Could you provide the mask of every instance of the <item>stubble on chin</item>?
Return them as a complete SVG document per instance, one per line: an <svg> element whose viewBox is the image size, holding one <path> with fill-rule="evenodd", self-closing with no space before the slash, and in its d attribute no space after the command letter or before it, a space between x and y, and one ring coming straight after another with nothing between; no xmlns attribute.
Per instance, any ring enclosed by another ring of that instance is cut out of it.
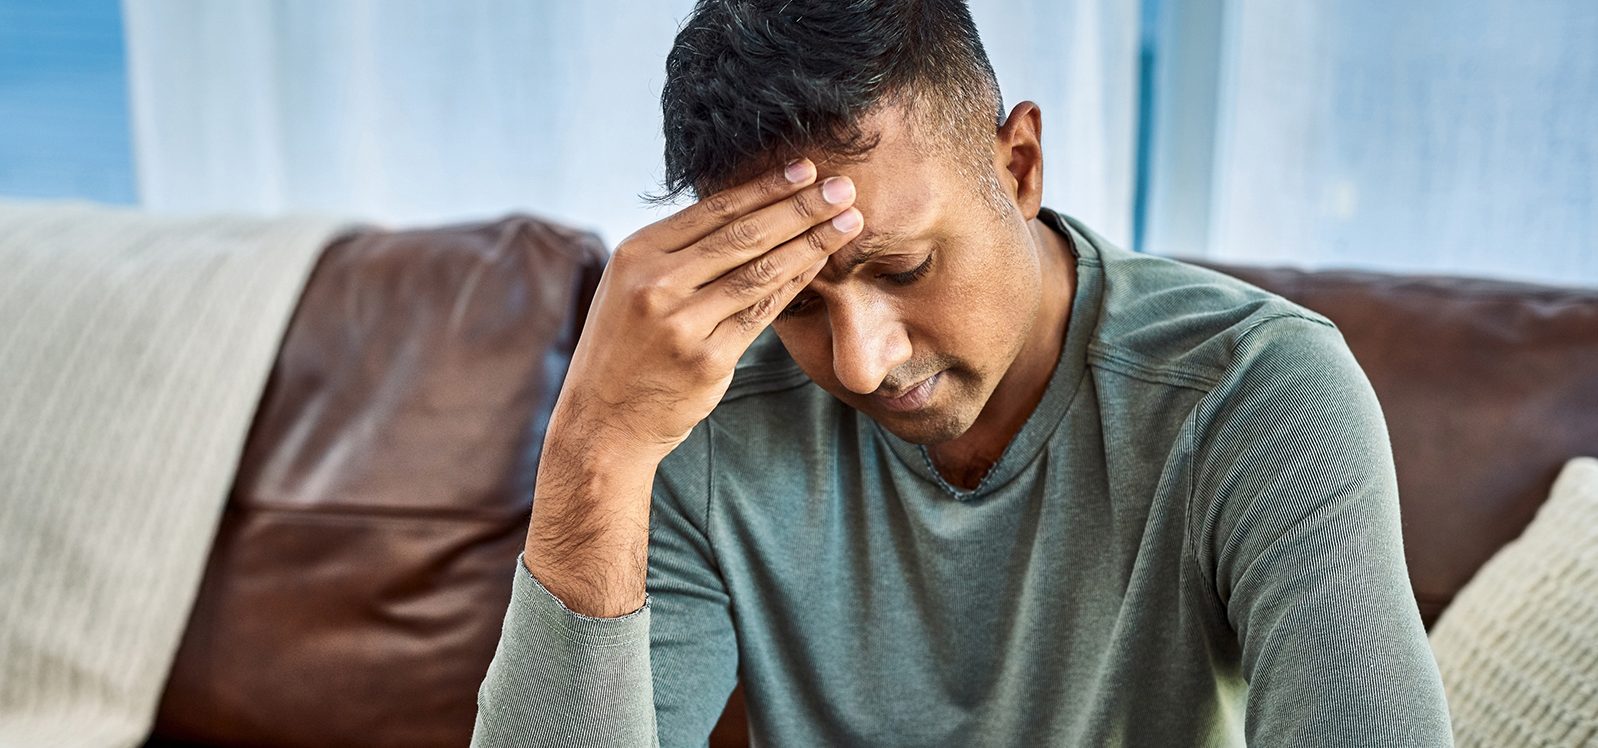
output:
<svg viewBox="0 0 1598 748"><path fill-rule="evenodd" d="M955 439L966 433L976 421L977 412L965 413L957 402L915 413L867 413L882 426L906 442L932 447Z"/></svg>

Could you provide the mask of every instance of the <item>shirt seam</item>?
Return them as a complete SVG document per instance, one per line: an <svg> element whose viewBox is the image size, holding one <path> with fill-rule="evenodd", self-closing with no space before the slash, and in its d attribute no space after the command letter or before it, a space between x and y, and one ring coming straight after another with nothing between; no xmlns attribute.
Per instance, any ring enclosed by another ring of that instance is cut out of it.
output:
<svg viewBox="0 0 1598 748"><path fill-rule="evenodd" d="M1192 564L1200 578L1206 581L1214 601L1224 614L1225 607L1213 577L1205 572L1200 557L1200 548L1198 539L1194 537L1193 506L1197 468L1196 461L1196 438L1198 413L1205 399L1201 399L1186 419L1191 426L1187 430L1187 443L1189 458L1189 467L1187 471L1186 490L1187 497L1184 503L1184 522Z"/></svg>
<svg viewBox="0 0 1598 748"><path fill-rule="evenodd" d="M1003 454L989 467L987 472L979 482L977 486L967 492L954 486L945 479L937 469L932 460L929 452L924 445L916 445L929 473L933 478L937 486L954 499L963 503L978 497L987 480L997 469L999 464L1004 458Z"/></svg>
<svg viewBox="0 0 1598 748"><path fill-rule="evenodd" d="M810 382L809 377L802 371L784 366L774 371L748 370L744 377L737 377L729 386L729 390L719 403L727 403L750 397L776 393L799 388Z"/></svg>
<svg viewBox="0 0 1598 748"><path fill-rule="evenodd" d="M1207 393L1219 383L1219 379L1213 379L1177 368L1168 366L1156 366L1142 362L1131 356L1113 353L1106 347L1095 344L1089 344L1090 362L1101 368L1146 382L1181 387Z"/></svg>
<svg viewBox="0 0 1598 748"><path fill-rule="evenodd" d="M704 522L703 533L718 577L722 577L722 581L724 588L726 583L722 571L722 566L712 531L711 516L714 504L713 500L716 473L714 468L715 450L715 438L713 420L709 416L705 420L707 444L706 470L705 481L706 488L705 495Z"/></svg>
<svg viewBox="0 0 1598 748"><path fill-rule="evenodd" d="M1096 358L1103 367L1132 377L1155 383L1186 387L1207 393L1217 387L1227 368L1223 367L1218 376L1191 371L1173 366L1156 364L1131 353L1114 349L1097 338L1089 342L1088 351L1090 356ZM1228 351L1229 356L1235 357L1237 351L1249 335L1265 323L1284 317L1294 317L1307 320L1325 327L1336 327L1327 321L1292 311L1284 311L1266 315L1255 321L1241 333Z"/></svg>
<svg viewBox="0 0 1598 748"><path fill-rule="evenodd" d="M1191 560L1195 568L1208 582L1222 613L1226 613L1226 601L1220 599L1217 581L1213 575L1206 573L1200 561L1200 539L1193 536L1195 529L1192 512L1196 495L1196 474L1199 466L1197 442L1200 413L1205 410L1206 402L1214 392L1213 386L1200 400L1189 416L1192 426L1188 433L1188 447L1189 463L1185 509L1186 532L1191 548ZM1237 353L1252 333L1271 321L1282 318L1298 318L1335 330L1335 324L1299 313L1289 311L1271 314L1257 320L1242 332L1229 348L1227 366L1222 369L1223 375L1235 364Z"/></svg>

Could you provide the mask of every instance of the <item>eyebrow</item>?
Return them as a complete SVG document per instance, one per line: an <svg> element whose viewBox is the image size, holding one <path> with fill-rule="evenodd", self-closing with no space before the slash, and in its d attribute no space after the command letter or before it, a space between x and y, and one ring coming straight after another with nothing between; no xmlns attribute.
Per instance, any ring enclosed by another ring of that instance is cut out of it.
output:
<svg viewBox="0 0 1598 748"><path fill-rule="evenodd" d="M855 252L844 265L844 273L852 272L857 267L871 260L905 239L905 235L901 232L891 231L867 231L850 243L855 247Z"/></svg>

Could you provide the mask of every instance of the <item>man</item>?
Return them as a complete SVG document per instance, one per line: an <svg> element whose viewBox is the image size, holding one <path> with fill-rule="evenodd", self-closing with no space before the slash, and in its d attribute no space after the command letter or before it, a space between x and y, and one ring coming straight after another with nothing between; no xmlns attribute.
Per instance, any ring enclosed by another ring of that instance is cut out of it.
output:
<svg viewBox="0 0 1598 748"><path fill-rule="evenodd" d="M689 190L707 198L621 241L606 272L547 431L527 543L498 651L479 692L478 745L703 745L737 680L745 684L751 729L760 744L781 746L1176 745L1450 745L1447 708L1404 568L1393 463L1378 401L1335 327L1324 316L1217 273L1113 247L1080 224L1042 207L1042 113L1029 101L1004 114L995 79L966 8L955 0L831 2L702 0L675 40L664 93L668 197Z"/></svg>

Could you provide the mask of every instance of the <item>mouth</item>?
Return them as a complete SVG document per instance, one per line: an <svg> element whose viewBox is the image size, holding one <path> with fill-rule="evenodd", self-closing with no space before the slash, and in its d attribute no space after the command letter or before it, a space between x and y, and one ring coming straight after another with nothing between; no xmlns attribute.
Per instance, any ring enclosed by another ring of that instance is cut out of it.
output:
<svg viewBox="0 0 1598 748"><path fill-rule="evenodd" d="M897 412L906 412L915 410L923 407L929 403L941 378L942 372L938 372L896 396L890 396L875 394L871 396L874 402L886 409Z"/></svg>

